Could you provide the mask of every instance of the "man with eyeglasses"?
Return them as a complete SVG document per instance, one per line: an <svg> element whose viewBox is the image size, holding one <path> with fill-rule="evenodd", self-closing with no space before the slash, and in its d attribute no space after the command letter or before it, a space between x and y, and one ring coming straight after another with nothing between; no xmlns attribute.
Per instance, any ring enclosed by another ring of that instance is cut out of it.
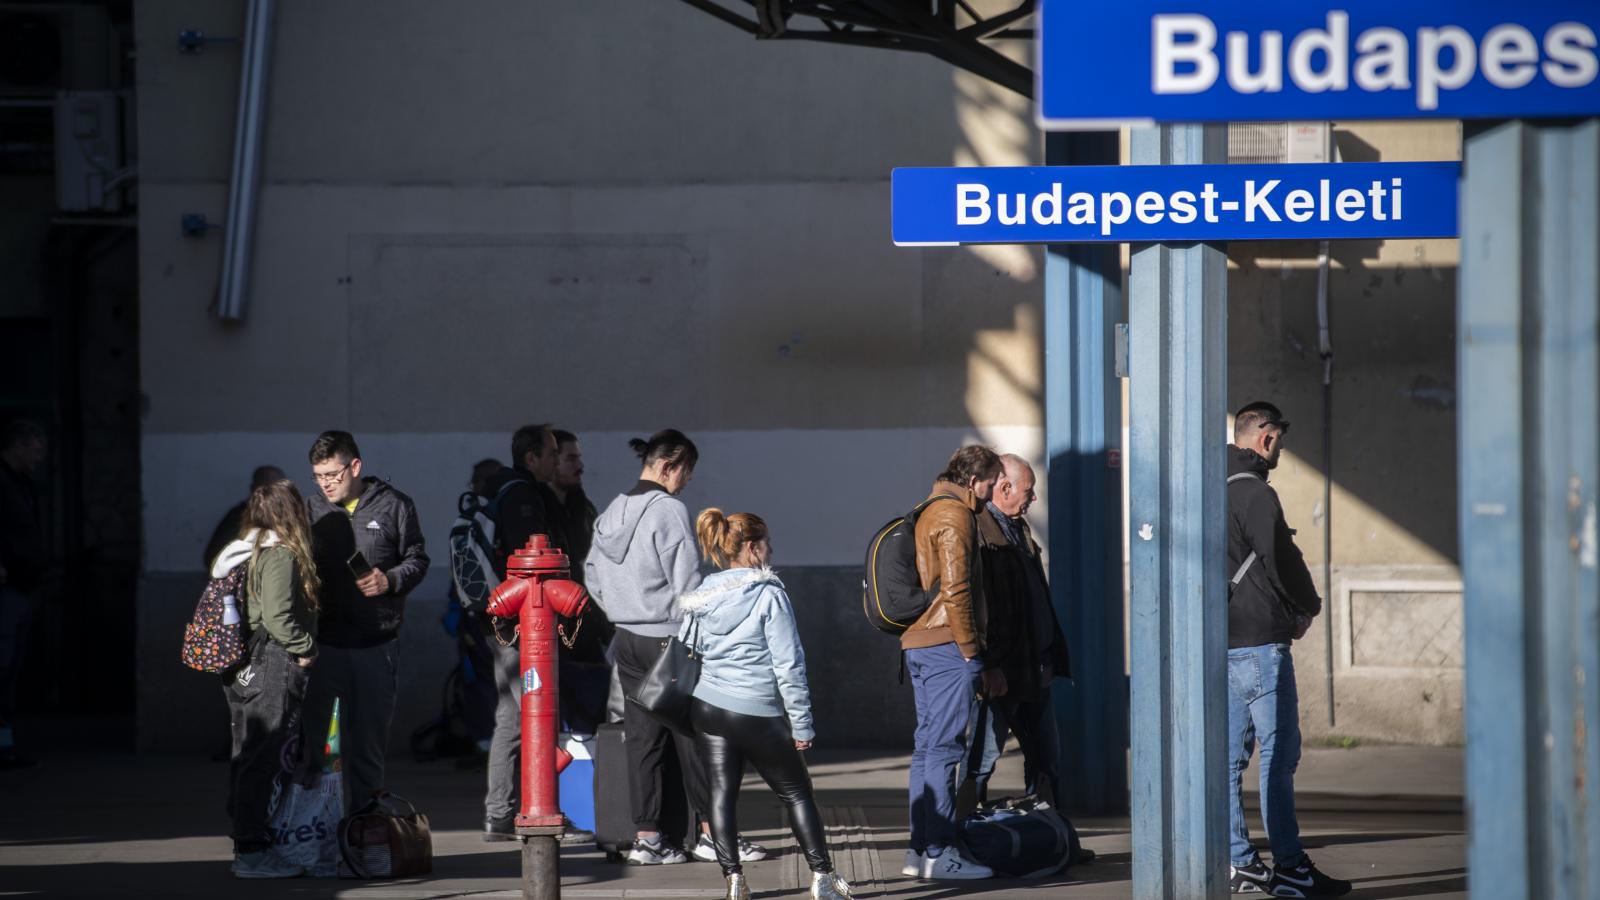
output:
<svg viewBox="0 0 1600 900"><path fill-rule="evenodd" d="M1060 744L1051 696L1051 684L1056 677L1070 677L1068 647L1053 607L1040 550L1024 517L1036 498L1034 473L1028 462L1013 453L1001 456L1002 474L989 501L978 516L978 537L988 618L986 662L1003 673L1008 691L1001 697L983 701L973 719L974 734L967 762L979 804L987 803L987 787L1009 732L1016 735L1023 755L1025 791L1055 804L1060 770Z"/></svg>
<svg viewBox="0 0 1600 900"><path fill-rule="evenodd" d="M429 566L414 501L379 478L362 476L362 459L352 434L328 430L315 440L309 454L317 490L306 498L312 523L313 555L322 587L318 615L319 658L312 672L303 709L306 769L320 764L335 700L339 701L340 741L347 812L384 787L385 754L398 688L398 639L407 594L421 583Z"/></svg>
<svg viewBox="0 0 1600 900"><path fill-rule="evenodd" d="M1264 892L1279 897L1337 897L1352 890L1352 882L1331 878L1317 869L1301 845L1294 801L1294 776L1301 754L1297 691L1290 643L1304 635L1322 606L1310 573L1288 527L1278 495L1266 479L1277 466L1290 424L1274 404L1254 401L1235 414L1234 443L1227 446L1227 577L1229 581L1228 620L1230 887L1232 893ZM1242 801L1242 777L1255 747L1260 746L1260 802L1274 863L1269 868L1251 844Z"/></svg>

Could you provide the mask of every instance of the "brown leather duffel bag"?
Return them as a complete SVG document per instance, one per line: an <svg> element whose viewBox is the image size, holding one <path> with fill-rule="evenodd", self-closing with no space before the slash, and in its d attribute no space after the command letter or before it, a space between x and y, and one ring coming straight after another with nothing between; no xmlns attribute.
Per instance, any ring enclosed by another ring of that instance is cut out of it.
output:
<svg viewBox="0 0 1600 900"><path fill-rule="evenodd" d="M339 827L339 846L344 868L350 876L363 879L396 878L430 874L432 867L431 833L428 820L408 800L383 790L375 795L368 803L343 819Z"/></svg>

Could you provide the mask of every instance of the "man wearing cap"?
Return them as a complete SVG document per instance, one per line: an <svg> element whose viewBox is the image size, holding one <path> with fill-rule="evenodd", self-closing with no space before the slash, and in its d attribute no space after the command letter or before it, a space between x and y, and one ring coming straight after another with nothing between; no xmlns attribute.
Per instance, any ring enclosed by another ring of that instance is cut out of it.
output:
<svg viewBox="0 0 1600 900"><path fill-rule="evenodd" d="M1234 443L1227 447L1228 562L1229 598L1228 616L1230 888L1233 893L1265 892L1278 897L1335 897L1350 892L1352 883L1329 877L1317 869L1302 847L1295 813L1294 776L1301 752L1297 692L1290 643L1303 636L1322 606L1309 571L1287 525L1279 498L1266 479L1277 465L1289 424L1275 405L1257 401L1240 409L1234 419ZM1251 844L1242 804L1242 776L1257 745L1260 751L1260 802L1274 863L1268 868Z"/></svg>

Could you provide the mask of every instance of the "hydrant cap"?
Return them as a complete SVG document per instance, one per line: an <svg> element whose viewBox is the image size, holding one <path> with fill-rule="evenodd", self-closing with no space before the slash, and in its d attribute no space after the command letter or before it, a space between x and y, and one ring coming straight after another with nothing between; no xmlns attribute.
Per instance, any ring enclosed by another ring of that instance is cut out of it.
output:
<svg viewBox="0 0 1600 900"><path fill-rule="evenodd" d="M570 568L569 559L565 553L552 545L548 536L540 534L531 535L526 545L510 555L507 564L508 574L516 573L531 574L567 574Z"/></svg>

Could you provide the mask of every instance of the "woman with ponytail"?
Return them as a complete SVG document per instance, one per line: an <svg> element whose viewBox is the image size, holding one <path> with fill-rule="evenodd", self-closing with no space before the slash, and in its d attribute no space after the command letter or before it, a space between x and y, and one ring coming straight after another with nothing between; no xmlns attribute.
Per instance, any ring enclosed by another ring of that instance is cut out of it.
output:
<svg viewBox="0 0 1600 900"><path fill-rule="evenodd" d="M614 499L596 522L593 541L584 567L586 588L616 629L610 650L624 694L632 696L682 621L678 597L699 586L698 551L687 507L677 498L692 478L699 454L693 442L678 430L666 429L648 438L629 441L643 466L637 485ZM708 802L704 771L694 756L694 741L689 735L670 730L631 702L624 711L624 742L628 757L630 801L637 836L626 860L635 865L686 864L690 855L663 836L661 820L668 753L677 753L689 802L703 820ZM765 858L765 849L748 843L746 860Z"/></svg>
<svg viewBox="0 0 1600 900"><path fill-rule="evenodd" d="M766 523L750 513L727 515L714 507L699 514L695 527L703 554L720 570L704 579L699 590L680 598L685 620L678 637L698 649L702 666L690 710L698 754L706 767L710 785L710 824L717 857L727 882L726 900L748 900L751 894L740 864L736 818L738 793L746 762L750 763L788 807L791 827L813 874L810 895L814 900L838 900L851 897L850 886L834 872L802 750L810 748L814 735L804 656L791 604L781 581L769 567L772 551Z"/></svg>
<svg viewBox="0 0 1600 900"><path fill-rule="evenodd" d="M232 751L228 805L235 853L231 871L239 878L289 878L305 872L275 854L269 820L271 798L284 770L283 748L299 746L300 714L310 667L316 657L316 608L320 586L310 550L310 529L306 503L291 481L279 480L254 489L247 504L242 536L217 555L211 577L222 578L239 565L248 565L243 608L250 658L223 687L231 715Z"/></svg>

